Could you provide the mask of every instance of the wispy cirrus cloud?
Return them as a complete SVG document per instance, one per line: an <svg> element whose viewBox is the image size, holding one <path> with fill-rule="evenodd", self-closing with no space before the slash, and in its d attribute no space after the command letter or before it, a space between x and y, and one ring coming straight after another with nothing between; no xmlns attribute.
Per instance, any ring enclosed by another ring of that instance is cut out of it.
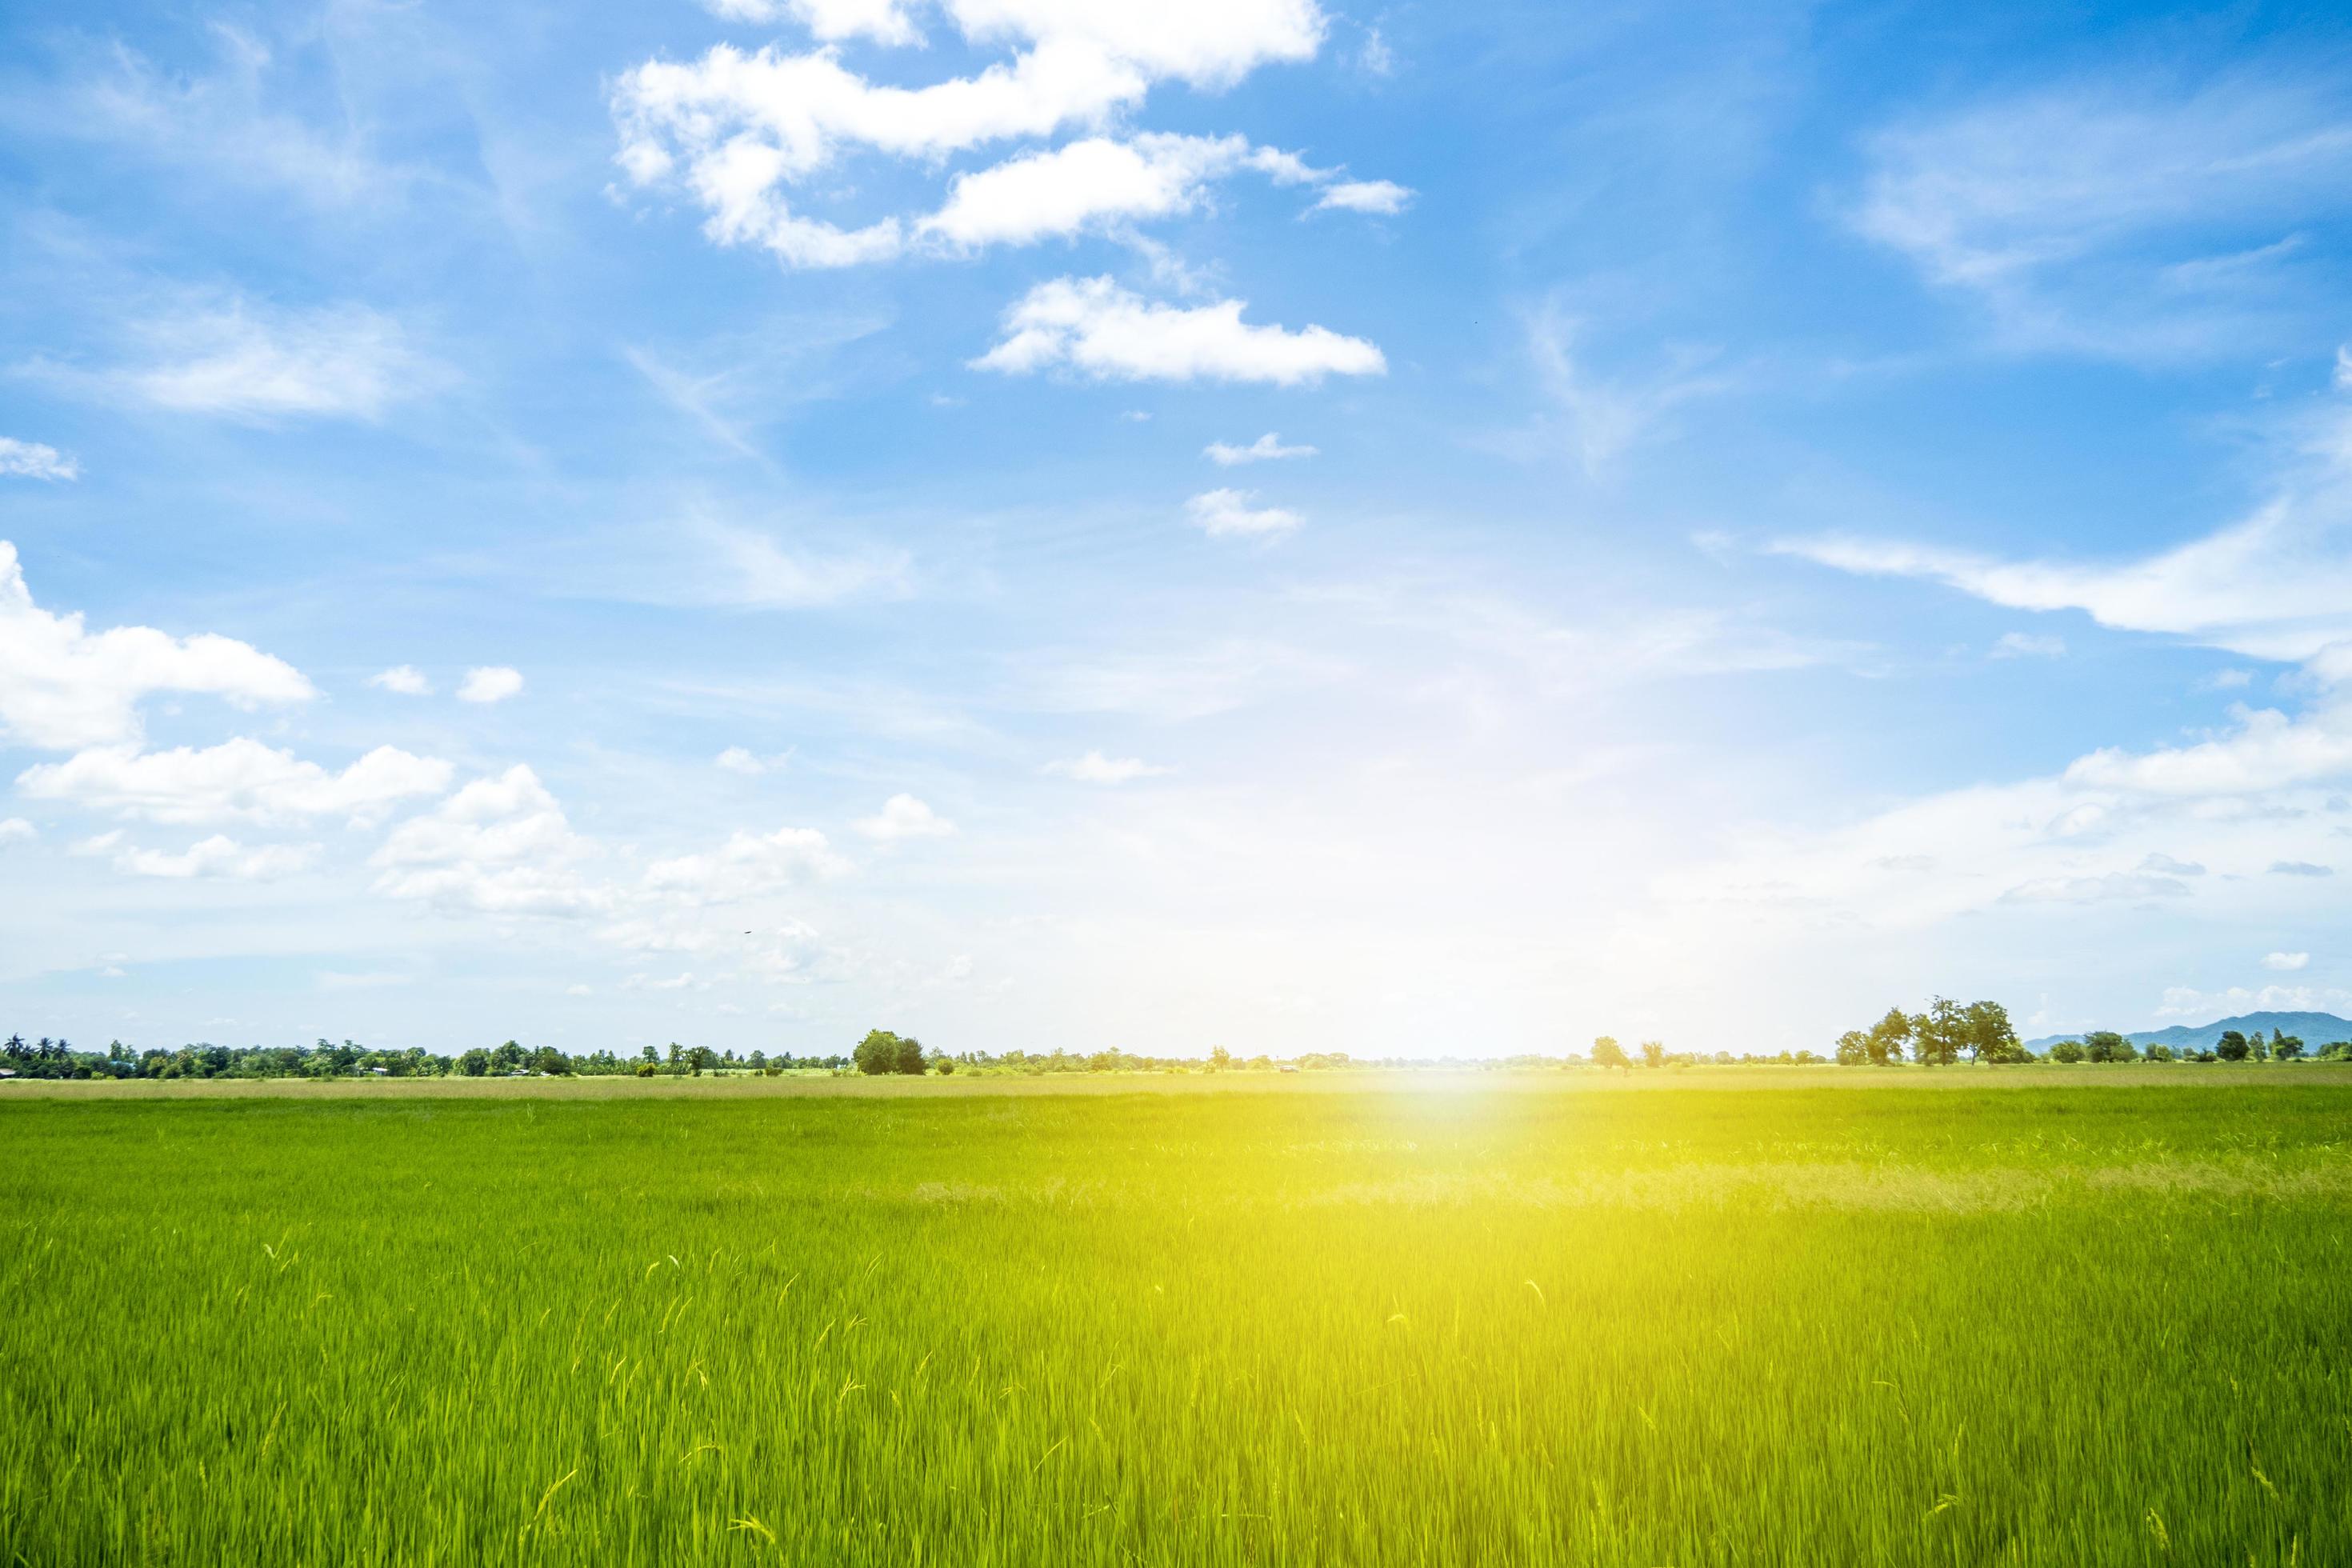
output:
<svg viewBox="0 0 2352 1568"><path fill-rule="evenodd" d="M166 411L265 423L306 419L379 420L398 405L434 394L454 383L454 372L420 348L401 321L366 306L348 303L289 308L236 298L187 302L134 318L120 330L120 354L101 368L36 359L24 372L86 398L126 401Z"/></svg>
<svg viewBox="0 0 2352 1568"><path fill-rule="evenodd" d="M2342 216L2352 204L2352 97L2335 78L2292 69L2243 69L2198 79L2148 73L2080 77L1902 120L1866 139L1868 170L1845 211L1855 231L1906 258L1930 285L1969 296L1982 305L2005 347L2146 360L2242 351L2251 337L2276 346L2331 290L2303 253L2304 226Z"/></svg>

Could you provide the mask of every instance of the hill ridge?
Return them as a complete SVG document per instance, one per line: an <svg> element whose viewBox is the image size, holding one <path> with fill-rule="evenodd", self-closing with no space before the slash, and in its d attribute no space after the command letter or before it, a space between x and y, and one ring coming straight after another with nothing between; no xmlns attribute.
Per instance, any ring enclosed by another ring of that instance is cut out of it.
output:
<svg viewBox="0 0 2352 1568"><path fill-rule="evenodd" d="M2352 1039L2352 1020L2326 1012L2263 1010L2243 1014L2197 1026L2177 1025L2159 1029L2125 1033L2137 1048L2158 1043L2174 1049L2210 1049L2221 1034L2232 1028L2250 1035L2257 1029L2268 1037L2274 1029L2303 1039L2313 1051L2333 1041ZM2082 1032L2050 1035L2023 1042L2029 1048L2040 1051L2063 1041L2082 1039Z"/></svg>

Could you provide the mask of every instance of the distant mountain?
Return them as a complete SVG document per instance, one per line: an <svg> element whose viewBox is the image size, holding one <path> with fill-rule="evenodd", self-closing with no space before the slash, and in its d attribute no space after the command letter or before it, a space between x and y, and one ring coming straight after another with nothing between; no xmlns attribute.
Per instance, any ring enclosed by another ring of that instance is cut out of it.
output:
<svg viewBox="0 0 2352 1568"><path fill-rule="evenodd" d="M2142 1050L2151 1044L2161 1044L2176 1051L2211 1048L2222 1033L2234 1029L2250 1037L2258 1030L2266 1037L2275 1030L2302 1039L2313 1053L2327 1043L2352 1039L2352 1021L2326 1012L2293 1012L2262 1011L2219 1020L2203 1026L2175 1026L2162 1029L2127 1033L2126 1037ZM2028 1047L2039 1053L2062 1041L2081 1039L2081 1034L2053 1035L2024 1042Z"/></svg>

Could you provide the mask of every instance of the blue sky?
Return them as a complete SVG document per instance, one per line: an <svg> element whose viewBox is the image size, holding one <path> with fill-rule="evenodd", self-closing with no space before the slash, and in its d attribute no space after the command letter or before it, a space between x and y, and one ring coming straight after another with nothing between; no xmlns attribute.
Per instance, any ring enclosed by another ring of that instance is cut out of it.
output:
<svg viewBox="0 0 2352 1568"><path fill-rule="evenodd" d="M33 3L0 19L0 1028L125 1041L660 1044L832 1052L879 1024L946 1047L1449 1054L1579 1047L1602 1030L1699 1049L1801 1047L1932 993L2001 998L2029 1033L2199 1020L2258 1005L2352 1008L2337 912L2352 828L2352 28L2326 7L1370 6L1222 0L1171 10L1031 0L675 0L623 8L349 4L152 8Z"/></svg>

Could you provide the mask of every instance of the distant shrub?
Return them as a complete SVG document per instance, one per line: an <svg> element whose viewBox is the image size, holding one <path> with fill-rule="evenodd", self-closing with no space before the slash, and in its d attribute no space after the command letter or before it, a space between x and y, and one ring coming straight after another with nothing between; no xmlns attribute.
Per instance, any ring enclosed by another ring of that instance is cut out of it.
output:
<svg viewBox="0 0 2352 1568"><path fill-rule="evenodd" d="M2087 1054L2082 1043L2070 1039L2059 1041L2052 1047L2049 1054L2052 1060L2067 1064L2080 1063L2085 1059Z"/></svg>
<svg viewBox="0 0 2352 1568"><path fill-rule="evenodd" d="M2168 1046L2157 1042L2146 1048L2145 1058L2151 1062L2168 1062L2176 1059L2174 1051Z"/></svg>

